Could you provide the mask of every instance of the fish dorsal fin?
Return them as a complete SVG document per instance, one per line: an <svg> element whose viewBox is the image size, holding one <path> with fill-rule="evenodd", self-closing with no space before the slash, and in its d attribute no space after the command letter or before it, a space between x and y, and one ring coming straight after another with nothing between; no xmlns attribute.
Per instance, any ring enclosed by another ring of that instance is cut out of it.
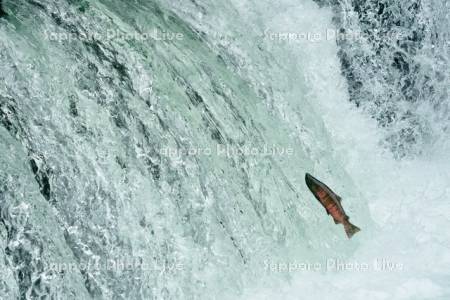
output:
<svg viewBox="0 0 450 300"><path fill-rule="evenodd" d="M341 204L342 198L341 197L337 195L337 199Z"/></svg>

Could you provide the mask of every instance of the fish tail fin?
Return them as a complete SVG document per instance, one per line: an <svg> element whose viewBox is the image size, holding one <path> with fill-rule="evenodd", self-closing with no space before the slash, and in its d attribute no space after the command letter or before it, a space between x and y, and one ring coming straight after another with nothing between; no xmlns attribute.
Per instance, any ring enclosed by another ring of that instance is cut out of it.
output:
<svg viewBox="0 0 450 300"><path fill-rule="evenodd" d="M349 238L350 238L356 233L360 231L360 228L359 228L351 223L349 222L347 222L344 226L345 231L348 237Z"/></svg>

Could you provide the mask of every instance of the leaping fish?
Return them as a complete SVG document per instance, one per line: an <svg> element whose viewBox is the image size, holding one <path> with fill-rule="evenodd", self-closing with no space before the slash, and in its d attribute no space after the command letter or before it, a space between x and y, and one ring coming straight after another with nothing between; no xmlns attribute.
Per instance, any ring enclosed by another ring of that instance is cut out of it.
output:
<svg viewBox="0 0 450 300"><path fill-rule="evenodd" d="M349 222L349 218L346 214L341 204L342 199L336 194L327 186L323 183L318 180L308 173L306 173L305 178L306 184L315 197L324 207L327 213L333 217L335 224L343 224L346 233L349 239L356 233L360 231L358 227Z"/></svg>

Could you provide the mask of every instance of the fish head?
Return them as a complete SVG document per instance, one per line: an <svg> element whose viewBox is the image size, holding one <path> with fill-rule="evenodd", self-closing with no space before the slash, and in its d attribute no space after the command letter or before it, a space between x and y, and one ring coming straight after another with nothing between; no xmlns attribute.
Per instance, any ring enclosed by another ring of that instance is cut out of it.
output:
<svg viewBox="0 0 450 300"><path fill-rule="evenodd" d="M319 181L310 174L308 173L306 173L305 176L305 180L306 184L311 191L312 193L316 194L318 190L322 189L321 188L321 185Z"/></svg>

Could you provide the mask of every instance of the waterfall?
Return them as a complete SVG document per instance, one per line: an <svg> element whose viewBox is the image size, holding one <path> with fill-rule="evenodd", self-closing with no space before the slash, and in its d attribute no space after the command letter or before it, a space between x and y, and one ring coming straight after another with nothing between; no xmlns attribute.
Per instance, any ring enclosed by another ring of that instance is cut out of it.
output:
<svg viewBox="0 0 450 300"><path fill-rule="evenodd" d="M449 5L443 1L432 0L402 4L398 1L256 1L252 0L208 1L27 0L19 2L4 0L3 7L8 15L0 18L0 299L326 299L430 299L444 299L448 294L450 235L448 213L450 196L448 39ZM305 172L313 173L340 195L347 214L362 231L349 241L340 224L336 226L304 184Z"/></svg>

